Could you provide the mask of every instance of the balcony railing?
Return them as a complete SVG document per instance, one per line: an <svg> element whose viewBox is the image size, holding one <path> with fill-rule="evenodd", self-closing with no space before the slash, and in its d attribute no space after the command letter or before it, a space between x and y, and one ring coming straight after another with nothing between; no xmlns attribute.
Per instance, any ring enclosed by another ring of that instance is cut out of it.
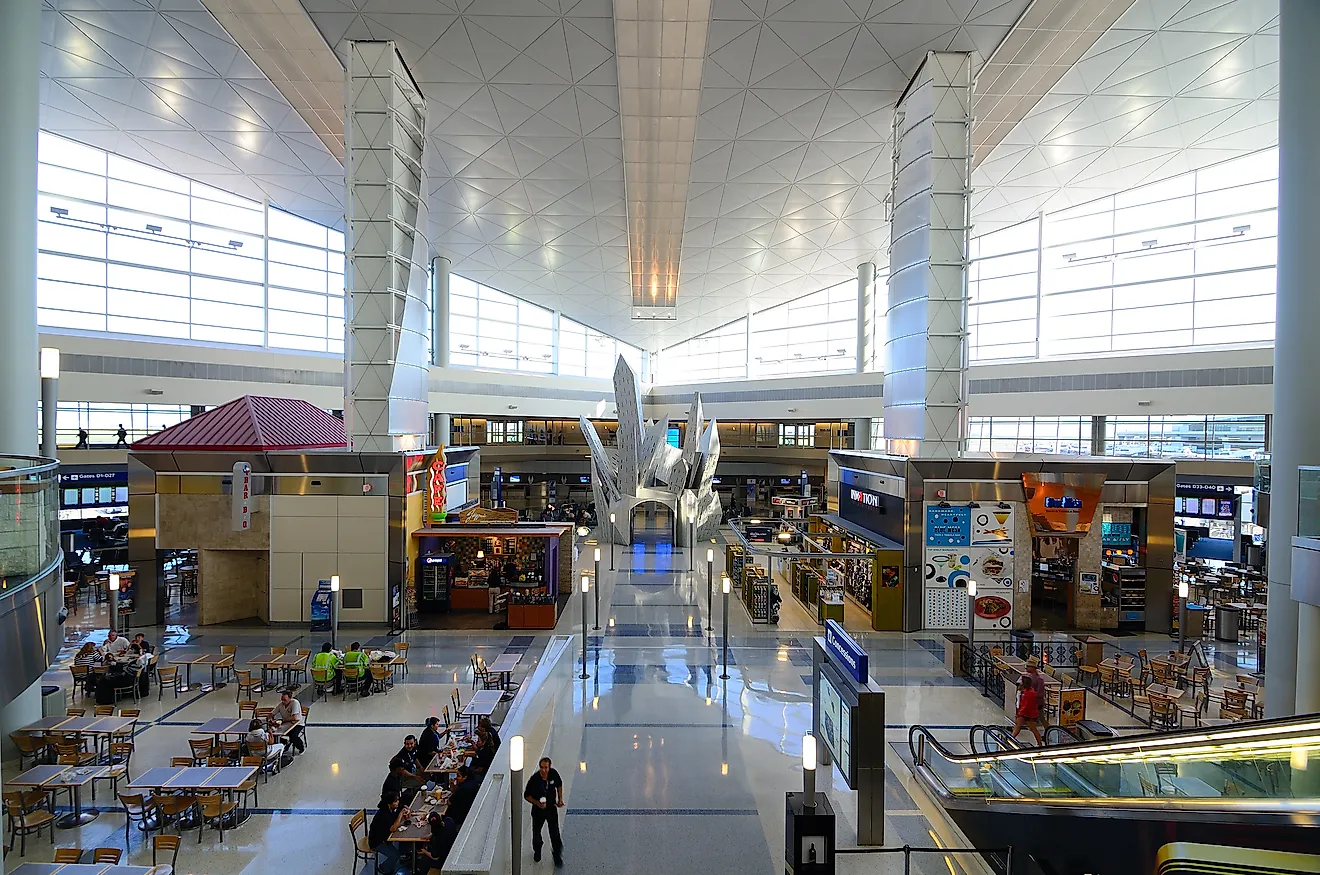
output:
<svg viewBox="0 0 1320 875"><path fill-rule="evenodd" d="M59 523L58 462L36 457L0 456L0 596L8 596L48 573L60 560Z"/></svg>

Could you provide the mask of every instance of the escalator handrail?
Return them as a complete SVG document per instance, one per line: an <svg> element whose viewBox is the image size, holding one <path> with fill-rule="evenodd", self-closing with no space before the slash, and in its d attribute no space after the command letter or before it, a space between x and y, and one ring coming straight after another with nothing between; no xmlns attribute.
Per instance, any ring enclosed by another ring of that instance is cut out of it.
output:
<svg viewBox="0 0 1320 875"><path fill-rule="evenodd" d="M909 747L918 765L922 764L918 759L917 740L921 737L923 743L932 743L943 757L953 762L980 762L997 758L1019 758L1047 751L1050 758L1065 757L1073 752L1082 756L1099 748L1130 747L1138 751L1143 744L1177 745L1181 742L1197 744L1208 735L1219 735L1223 733L1239 733L1257 738L1274 730L1285 730L1291 727L1311 726L1320 727L1320 713L1290 717L1231 724L1221 726L1187 728L1166 732L1122 737L1095 739L1046 748L1024 747L1016 750L979 754L955 754L938 741L927 728L921 725L913 725L909 731Z"/></svg>
<svg viewBox="0 0 1320 875"><path fill-rule="evenodd" d="M1078 737L1067 728L1058 724L1053 724L1046 727L1043 737L1045 746L1059 747L1061 744L1055 744L1051 745L1050 741L1051 733L1071 739L1073 744L1082 741Z"/></svg>
<svg viewBox="0 0 1320 875"><path fill-rule="evenodd" d="M1021 749L1024 745L1006 731L1004 727L994 725L978 724L971 727L969 731L969 747L973 754L980 753L982 754L996 752L987 750L978 751L977 744L977 736L987 736L992 737L1005 748L1014 749Z"/></svg>

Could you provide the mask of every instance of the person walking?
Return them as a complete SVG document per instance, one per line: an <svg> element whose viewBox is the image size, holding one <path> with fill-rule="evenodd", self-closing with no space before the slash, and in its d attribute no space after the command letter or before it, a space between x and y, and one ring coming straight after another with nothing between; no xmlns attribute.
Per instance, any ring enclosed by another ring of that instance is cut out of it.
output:
<svg viewBox="0 0 1320 875"><path fill-rule="evenodd" d="M115 447L128 447L127 439L127 432L122 423L120 423L117 430L116 435L117 441Z"/></svg>
<svg viewBox="0 0 1320 875"><path fill-rule="evenodd" d="M89 435L86 429L82 428L79 428L77 442L74 449L89 449L89 445L88 441Z"/></svg>
<svg viewBox="0 0 1320 875"><path fill-rule="evenodd" d="M1011 734L1016 739L1024 726L1030 728L1038 746L1043 744L1042 737L1037 726L1039 711L1038 699L1031 678L1025 675L1019 677L1015 725Z"/></svg>
<svg viewBox="0 0 1320 875"><path fill-rule="evenodd" d="M542 757L539 762L539 768L527 781L524 797L532 806L532 826L534 861L538 863L541 859L543 845L542 826L548 824L555 867L563 865L562 853L563 847L558 818L558 809L564 807L562 778L552 766L550 757Z"/></svg>

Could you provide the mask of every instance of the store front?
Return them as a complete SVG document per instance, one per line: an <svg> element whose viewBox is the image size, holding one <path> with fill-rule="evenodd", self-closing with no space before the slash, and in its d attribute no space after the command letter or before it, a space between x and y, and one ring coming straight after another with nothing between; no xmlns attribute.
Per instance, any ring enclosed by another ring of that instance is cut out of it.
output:
<svg viewBox="0 0 1320 875"><path fill-rule="evenodd" d="M423 528L412 533L419 553L408 595L409 627L436 629L552 629L571 592L573 528L571 524L533 523L494 525L472 525L459 522Z"/></svg>
<svg viewBox="0 0 1320 875"><path fill-rule="evenodd" d="M837 450L831 454L828 510L825 522L863 527L903 552L898 591L901 629L966 631L970 612L978 630L1069 629L1117 631L1122 626L1168 632L1171 619L1174 466L1172 462L1060 457L1018 457L1010 459L911 459ZM977 583L974 604L967 591L970 580ZM1107 529L1113 547L1101 543ZM873 603L873 616L879 616L881 603Z"/></svg>

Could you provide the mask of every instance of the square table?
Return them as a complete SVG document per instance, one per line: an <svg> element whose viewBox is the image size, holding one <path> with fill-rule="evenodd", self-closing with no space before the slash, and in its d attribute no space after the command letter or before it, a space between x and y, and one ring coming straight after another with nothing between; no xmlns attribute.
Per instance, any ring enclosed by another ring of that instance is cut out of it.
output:
<svg viewBox="0 0 1320 875"><path fill-rule="evenodd" d="M484 716L488 717L492 715L503 699L504 691L498 689L477 691L463 708L459 715L469 719L470 725L474 725L477 718Z"/></svg>
<svg viewBox="0 0 1320 875"><path fill-rule="evenodd" d="M263 654L247 659L246 664L252 666L260 666L262 671L262 692L272 686L269 679L269 675L272 670L286 669L290 666L287 660L292 659L296 662L301 658L286 655Z"/></svg>
<svg viewBox="0 0 1320 875"><path fill-rule="evenodd" d="M68 716L52 715L53 716L44 717L39 720L20 728L17 732L24 733L34 733L49 732L58 728L63 724L71 720L76 719Z"/></svg>
<svg viewBox="0 0 1320 875"><path fill-rule="evenodd" d="M418 845L428 843L431 833L427 820L432 811L437 811L443 815L447 810L447 796L445 801L434 803L426 802L412 806L412 817L400 825L401 829L393 831L390 836L390 841L411 845L411 855L412 869L416 871L417 853ZM423 798L424 790L413 801Z"/></svg>
<svg viewBox="0 0 1320 875"><path fill-rule="evenodd" d="M169 664L185 666L185 683L183 691L188 692L195 688L191 680L191 669L193 665L202 665L209 666L211 671L211 682L209 688L200 684L195 686L205 692L224 687L225 684L216 682L215 675L216 669L221 667L232 666L233 662L233 656L229 654L215 654L209 653L180 656L171 650L168 656Z"/></svg>
<svg viewBox="0 0 1320 875"><path fill-rule="evenodd" d="M498 657L486 667L487 672L499 674L501 678L501 689L508 693L512 674L519 662L522 655L505 653Z"/></svg>
<svg viewBox="0 0 1320 875"><path fill-rule="evenodd" d="M217 745L222 735L246 735L252 718L232 718L218 717L209 719L200 726L193 729L192 732L198 734L208 734L214 736Z"/></svg>
<svg viewBox="0 0 1320 875"><path fill-rule="evenodd" d="M100 813L98 809L83 809L81 803L81 788L108 773L108 766L86 766L40 765L28 770L5 782L10 786L31 787L50 792L62 788L72 788L74 810L57 818L56 825L63 829L77 828L94 820Z"/></svg>
<svg viewBox="0 0 1320 875"><path fill-rule="evenodd" d="M130 781L127 787L134 790L154 790L163 788L181 771L183 767L153 767L142 772L135 778Z"/></svg>

